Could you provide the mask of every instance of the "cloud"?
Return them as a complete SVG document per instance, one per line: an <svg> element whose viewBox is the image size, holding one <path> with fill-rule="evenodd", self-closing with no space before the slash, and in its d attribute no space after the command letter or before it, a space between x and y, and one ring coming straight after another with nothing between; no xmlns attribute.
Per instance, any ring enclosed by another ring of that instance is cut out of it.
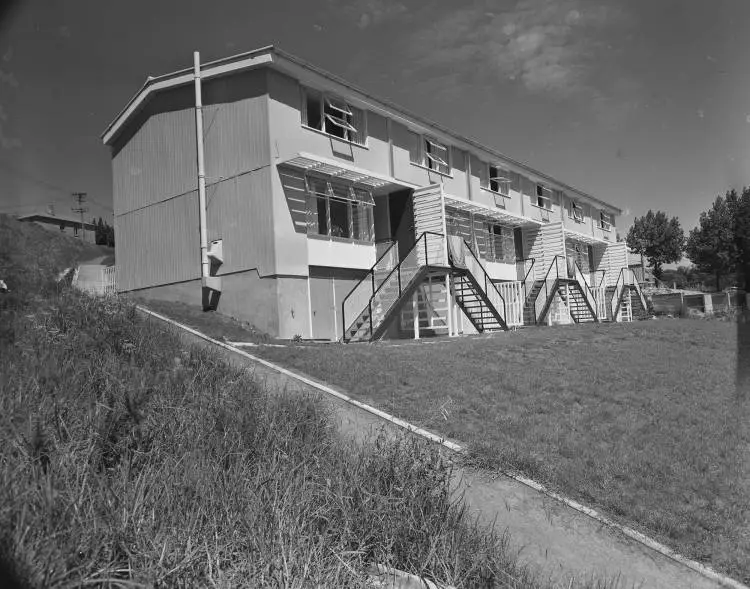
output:
<svg viewBox="0 0 750 589"><path fill-rule="evenodd" d="M617 0L471 0L456 4L438 0L428 0L419 4L386 3L381 0L355 0L350 9L341 7L359 28L386 28L403 59L403 78L440 98L449 99L457 97L469 87L478 95L491 95L497 93L498 83L516 84L531 94L541 94L556 100L570 100L590 110L605 125L621 125L637 106L641 92L633 78L620 71L609 57L615 55L608 43L613 34L630 24L632 19ZM621 79L625 80L626 91L620 99Z"/></svg>
<svg viewBox="0 0 750 589"><path fill-rule="evenodd" d="M592 58L597 48L597 41L608 27L621 22L624 17L622 11L606 4L597 5L583 0L520 0L510 3L497 0L477 0L470 6L449 12L415 34L409 46L409 55L423 67L432 69L470 68L488 78L519 81L531 93L553 93L562 97L580 94L581 88L588 88L588 74L594 66ZM470 55L472 62L465 59Z"/></svg>
<svg viewBox="0 0 750 589"><path fill-rule="evenodd" d="M356 22L357 26L361 29L365 29L372 26L376 26L402 15L407 12L407 7L403 4L397 1L381 0L353 0L355 1L345 2L341 8L342 12L348 17ZM339 5L339 0L331 0L331 5Z"/></svg>

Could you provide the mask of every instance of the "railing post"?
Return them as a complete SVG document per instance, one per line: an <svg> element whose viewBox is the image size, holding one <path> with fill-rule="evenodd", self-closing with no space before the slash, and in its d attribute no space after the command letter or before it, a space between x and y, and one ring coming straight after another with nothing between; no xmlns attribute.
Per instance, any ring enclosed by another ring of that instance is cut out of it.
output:
<svg viewBox="0 0 750 589"><path fill-rule="evenodd" d="M375 288L374 269L371 273L372 294L371 296L374 296L375 292Z"/></svg>
<svg viewBox="0 0 750 589"><path fill-rule="evenodd" d="M427 244L427 240L428 234L424 233L424 239L425 259L425 265L429 265L428 255Z"/></svg>
<svg viewBox="0 0 750 589"><path fill-rule="evenodd" d="M374 333L373 329L372 310L372 306L371 299L368 303L369 318L370 328L370 337L372 340Z"/></svg>
<svg viewBox="0 0 750 589"><path fill-rule="evenodd" d="M400 264L397 268L398 289L399 294L399 298L400 298L402 294L401 273L401 269Z"/></svg>

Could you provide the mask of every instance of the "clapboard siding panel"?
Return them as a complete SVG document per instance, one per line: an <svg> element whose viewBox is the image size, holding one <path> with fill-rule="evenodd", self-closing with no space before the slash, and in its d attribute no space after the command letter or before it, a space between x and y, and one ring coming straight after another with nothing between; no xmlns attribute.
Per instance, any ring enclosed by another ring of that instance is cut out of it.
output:
<svg viewBox="0 0 750 589"><path fill-rule="evenodd" d="M115 217L115 231L118 237L117 262L118 291L126 291L200 278L200 245L198 219L198 199L197 190L185 195Z"/></svg>

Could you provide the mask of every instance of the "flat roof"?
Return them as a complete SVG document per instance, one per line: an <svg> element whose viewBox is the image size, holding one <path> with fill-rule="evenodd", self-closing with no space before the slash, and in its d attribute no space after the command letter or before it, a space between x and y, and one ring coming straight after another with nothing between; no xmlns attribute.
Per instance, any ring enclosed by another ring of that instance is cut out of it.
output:
<svg viewBox="0 0 750 589"><path fill-rule="evenodd" d="M201 64L201 79L208 79L262 66L270 67L292 75L306 71L343 87L366 99L369 107L383 111L386 117L390 114L399 115L405 122L437 130L453 140L484 152L490 156L497 159L499 163L505 162L554 185L558 189L568 191L605 206L622 215L622 209L533 168L477 141L462 135L422 116L412 113L388 100L376 97L341 78L280 49L276 46L270 45L236 55ZM144 106L151 94L167 89L194 83L192 67L155 77L149 76L141 88L107 127L101 137L104 145L110 145L135 114Z"/></svg>

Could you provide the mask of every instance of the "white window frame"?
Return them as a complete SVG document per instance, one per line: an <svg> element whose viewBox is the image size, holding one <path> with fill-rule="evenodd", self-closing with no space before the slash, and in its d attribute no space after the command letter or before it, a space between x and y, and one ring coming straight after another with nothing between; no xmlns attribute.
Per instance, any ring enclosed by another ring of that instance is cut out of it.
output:
<svg viewBox="0 0 750 589"><path fill-rule="evenodd" d="M415 159L409 159L411 164L428 170L447 177L452 177L452 161L451 146L443 143L429 136L409 130L417 140L417 149L415 155ZM427 148L428 144L439 150L445 151L445 158L440 157L440 155L433 152L428 152ZM442 165L445 169L440 169Z"/></svg>
<svg viewBox="0 0 750 589"><path fill-rule="evenodd" d="M569 213L569 218L573 219L577 223L584 223L584 210L582 206L576 201L571 199L570 203L571 207ZM578 211L578 215L576 214Z"/></svg>
<svg viewBox="0 0 750 589"><path fill-rule="evenodd" d="M308 234L319 238L324 237L331 239L339 239L344 241L374 243L374 230L371 226L374 222L374 199L371 191L333 179L328 179L316 176L305 176L305 190L308 198L325 198L326 224L326 233L310 233L310 225L308 225ZM347 218L349 237L332 236L332 227L330 209L331 200L347 203ZM354 236L354 221L353 217L354 209L351 203L356 203L361 206L370 206L370 213L367 220L370 227L368 231L369 239L362 239ZM319 192L311 187L316 184L325 185L324 192ZM320 220L317 225L320 227ZM338 191L343 189L343 193Z"/></svg>
<svg viewBox="0 0 750 589"><path fill-rule="evenodd" d="M367 147L368 140L366 111L352 105L342 97L312 88L301 86L302 100L302 123L303 127L319 132L331 137L364 147ZM319 118L321 122L321 128L311 127L307 122L309 118L307 111L308 105L308 92L316 92L320 97L320 107ZM326 131L326 121L343 130L344 137L340 137ZM362 129L357 129L353 124L355 117L354 111L361 113ZM336 116L326 112L326 107L331 110L340 112L342 116ZM359 134L361 141L355 139Z"/></svg>
<svg viewBox="0 0 750 589"><path fill-rule="evenodd" d="M552 196L552 190L541 183L536 183L536 206L541 209L550 212L554 211L553 210L551 194ZM548 203L548 206L544 206L539 202L544 202ZM543 196L544 193L548 193L550 196ZM543 194L539 194L540 188Z"/></svg>
<svg viewBox="0 0 750 589"><path fill-rule="evenodd" d="M422 152L422 159L423 165L433 171L446 175L450 175L451 169L451 163L450 146L439 142L431 137L423 136L421 144ZM432 151L428 151L428 146L435 150L445 152L445 160L438 155Z"/></svg>
<svg viewBox="0 0 750 589"><path fill-rule="evenodd" d="M496 195L499 195L506 198L510 196L510 187L512 183L509 171L496 164L484 162L486 184L483 177L482 188L491 192ZM493 183L497 184L497 190L492 187ZM505 207L504 201L499 206ZM493 168L495 171L495 175L493 175ZM496 204L498 202L496 198Z"/></svg>
<svg viewBox="0 0 750 589"><path fill-rule="evenodd" d="M607 232L611 231L612 227L612 215L605 211L600 211L600 217L599 221L600 229Z"/></svg>

